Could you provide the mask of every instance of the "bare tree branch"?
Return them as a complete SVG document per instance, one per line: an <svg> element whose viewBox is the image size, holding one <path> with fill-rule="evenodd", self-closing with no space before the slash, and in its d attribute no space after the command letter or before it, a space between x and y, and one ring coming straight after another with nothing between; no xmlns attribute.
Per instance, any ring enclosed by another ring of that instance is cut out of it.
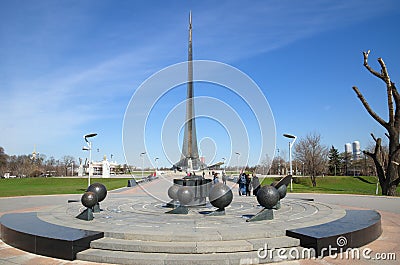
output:
<svg viewBox="0 0 400 265"><path fill-rule="evenodd" d="M394 185L398 186L400 183L400 177L398 177L398 178L390 183L390 185Z"/></svg>
<svg viewBox="0 0 400 265"><path fill-rule="evenodd" d="M389 72L388 74L387 68L382 58L379 58L377 59L381 67L381 79L386 83L387 89L387 98L389 114L389 124L393 125L394 123L395 114L394 113L393 98L393 94L392 83L390 79Z"/></svg>
<svg viewBox="0 0 400 265"><path fill-rule="evenodd" d="M399 126L400 128L400 95L398 91L394 82L391 82L391 84L393 95L395 102L396 106L395 115L394 126L398 128Z"/></svg>
<svg viewBox="0 0 400 265"><path fill-rule="evenodd" d="M392 155L393 157L397 157L400 151L400 145L398 145ZM400 177L400 174L399 175Z"/></svg>
<svg viewBox="0 0 400 265"><path fill-rule="evenodd" d="M379 58L377 59L381 67L381 75L380 75L383 80L386 84L390 85L391 82L390 79L387 69L387 68L382 58Z"/></svg>
<svg viewBox="0 0 400 265"><path fill-rule="evenodd" d="M392 88L393 94L396 104L397 107L400 107L399 102L400 104L400 96L398 91L394 82L391 82L391 86Z"/></svg>
<svg viewBox="0 0 400 265"><path fill-rule="evenodd" d="M376 138L372 132L371 135L372 137L376 143L374 150L374 153L372 153L368 151L363 151L363 153L367 155L373 159L377 172L378 177L381 185L385 182L384 173L384 169L383 165L386 163L382 160L381 153L381 138Z"/></svg>
<svg viewBox="0 0 400 265"><path fill-rule="evenodd" d="M371 157L372 158L374 154L368 151L365 151L364 149L363 153Z"/></svg>
<svg viewBox="0 0 400 265"><path fill-rule="evenodd" d="M377 154L380 150L381 146L381 142L382 142L381 138L378 138L376 142L375 150L375 154Z"/></svg>
<svg viewBox="0 0 400 265"><path fill-rule="evenodd" d="M370 134L374 141L377 142L377 139L373 133Z"/></svg>
<svg viewBox="0 0 400 265"><path fill-rule="evenodd" d="M353 86L353 89L362 103L364 107L371 116L379 123L384 127L387 128L388 124L372 110L368 103L364 97L356 86Z"/></svg>
<svg viewBox="0 0 400 265"><path fill-rule="evenodd" d="M372 69L368 63L368 58L370 51L369 49L367 52L363 52L364 60L364 64L363 64L369 72L376 76L377 77L381 79L383 79L382 75L376 71Z"/></svg>

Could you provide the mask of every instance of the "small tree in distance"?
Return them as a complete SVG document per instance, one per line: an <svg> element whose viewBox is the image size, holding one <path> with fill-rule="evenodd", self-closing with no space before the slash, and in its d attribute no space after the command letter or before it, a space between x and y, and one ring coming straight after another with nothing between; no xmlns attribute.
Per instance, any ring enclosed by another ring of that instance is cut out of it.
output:
<svg viewBox="0 0 400 265"><path fill-rule="evenodd" d="M0 146L0 176L1 178L4 174L6 169L8 157L4 150L4 148Z"/></svg>
<svg viewBox="0 0 400 265"><path fill-rule="evenodd" d="M74 157L67 155L66 155L62 157L64 169L65 169L65 176L69 175L68 174L68 168L71 168L72 167L72 163L75 163L76 165L75 159ZM73 172L71 172L71 175L73 175Z"/></svg>
<svg viewBox="0 0 400 265"><path fill-rule="evenodd" d="M269 157L267 153L264 158L261 162L260 165L257 166L256 171L256 172L261 174L266 175L268 174L272 164L272 161L270 157Z"/></svg>
<svg viewBox="0 0 400 265"><path fill-rule="evenodd" d="M325 169L327 161L328 148L321 144L321 138L320 134L315 133L313 134L309 134L305 137L300 139L295 146L295 155L296 159L303 163L304 163L305 169L310 175L311 181L314 188L317 184L316 182L316 178L318 175L322 175Z"/></svg>
<svg viewBox="0 0 400 265"><path fill-rule="evenodd" d="M332 145L332 146L329 150L328 159L329 157L329 163L328 161L329 169L329 174L331 175L335 175L335 177L340 170L341 162L339 151Z"/></svg>

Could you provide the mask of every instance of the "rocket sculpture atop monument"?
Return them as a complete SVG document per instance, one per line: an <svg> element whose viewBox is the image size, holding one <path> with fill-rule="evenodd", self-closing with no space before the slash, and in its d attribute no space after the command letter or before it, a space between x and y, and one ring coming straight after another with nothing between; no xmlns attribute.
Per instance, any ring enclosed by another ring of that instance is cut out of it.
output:
<svg viewBox="0 0 400 265"><path fill-rule="evenodd" d="M187 90L186 111L186 115L184 135L182 150L181 160L176 164L176 166L189 171L192 169L197 170L205 166L200 160L199 158L197 142L195 120L194 110L193 89L193 74L192 51L192 14L190 10L189 19L189 33L188 56L188 77Z"/></svg>

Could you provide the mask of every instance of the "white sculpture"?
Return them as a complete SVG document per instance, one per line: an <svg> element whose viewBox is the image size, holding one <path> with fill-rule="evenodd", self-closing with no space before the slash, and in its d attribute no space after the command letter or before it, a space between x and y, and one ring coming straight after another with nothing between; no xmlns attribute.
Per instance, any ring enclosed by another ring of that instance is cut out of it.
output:
<svg viewBox="0 0 400 265"><path fill-rule="evenodd" d="M104 158L102 164L102 178L110 178L110 163L111 162L107 161L106 155L104 155Z"/></svg>
<svg viewBox="0 0 400 265"><path fill-rule="evenodd" d="M188 160L188 170L187 171L189 172L193 172L193 165L192 160L190 157Z"/></svg>
<svg viewBox="0 0 400 265"><path fill-rule="evenodd" d="M80 165L79 163L78 173L78 177L83 177L84 175L84 167L82 163L82 158L79 158L79 161Z"/></svg>

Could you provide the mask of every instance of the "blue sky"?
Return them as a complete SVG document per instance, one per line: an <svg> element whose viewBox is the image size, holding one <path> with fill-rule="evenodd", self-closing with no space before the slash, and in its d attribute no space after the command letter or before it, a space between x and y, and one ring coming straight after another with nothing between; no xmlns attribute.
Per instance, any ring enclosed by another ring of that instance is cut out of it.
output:
<svg viewBox="0 0 400 265"><path fill-rule="evenodd" d="M362 51L371 49L370 64L378 69L376 58L382 57L388 66L392 80L400 82L400 52L398 45L400 38L400 3L394 1L251 1L178 1L0 1L0 144L8 154L31 154L36 143L38 152L59 158L64 155L72 155L77 158L87 156L81 149L84 142L82 136L89 132L99 133L94 140L94 160L112 154L118 162L123 163L122 132L125 111L134 92L149 76L166 67L187 60L187 29L189 9L193 11L193 50L195 59L220 61L234 66L252 78L260 87L269 103L276 122L276 145L282 150L287 150L287 140L282 137L282 133L291 133L301 137L311 132L321 133L324 145L333 145L343 151L345 143L360 140L362 149L370 144L370 132L382 137L384 132L364 110L351 88L357 85L375 110L386 119L385 86L362 67ZM171 102L171 107L185 97L185 87L172 92L177 102ZM215 157L232 157L220 147ZM224 89L214 92L217 98L226 97ZM160 153L159 165L168 165L166 158ZM222 138L226 132L210 125L218 133ZM208 93L196 91L196 95L204 96ZM237 159L233 156L230 164L235 165ZM140 163L139 156L134 163ZM256 160L251 158L250 165Z"/></svg>

